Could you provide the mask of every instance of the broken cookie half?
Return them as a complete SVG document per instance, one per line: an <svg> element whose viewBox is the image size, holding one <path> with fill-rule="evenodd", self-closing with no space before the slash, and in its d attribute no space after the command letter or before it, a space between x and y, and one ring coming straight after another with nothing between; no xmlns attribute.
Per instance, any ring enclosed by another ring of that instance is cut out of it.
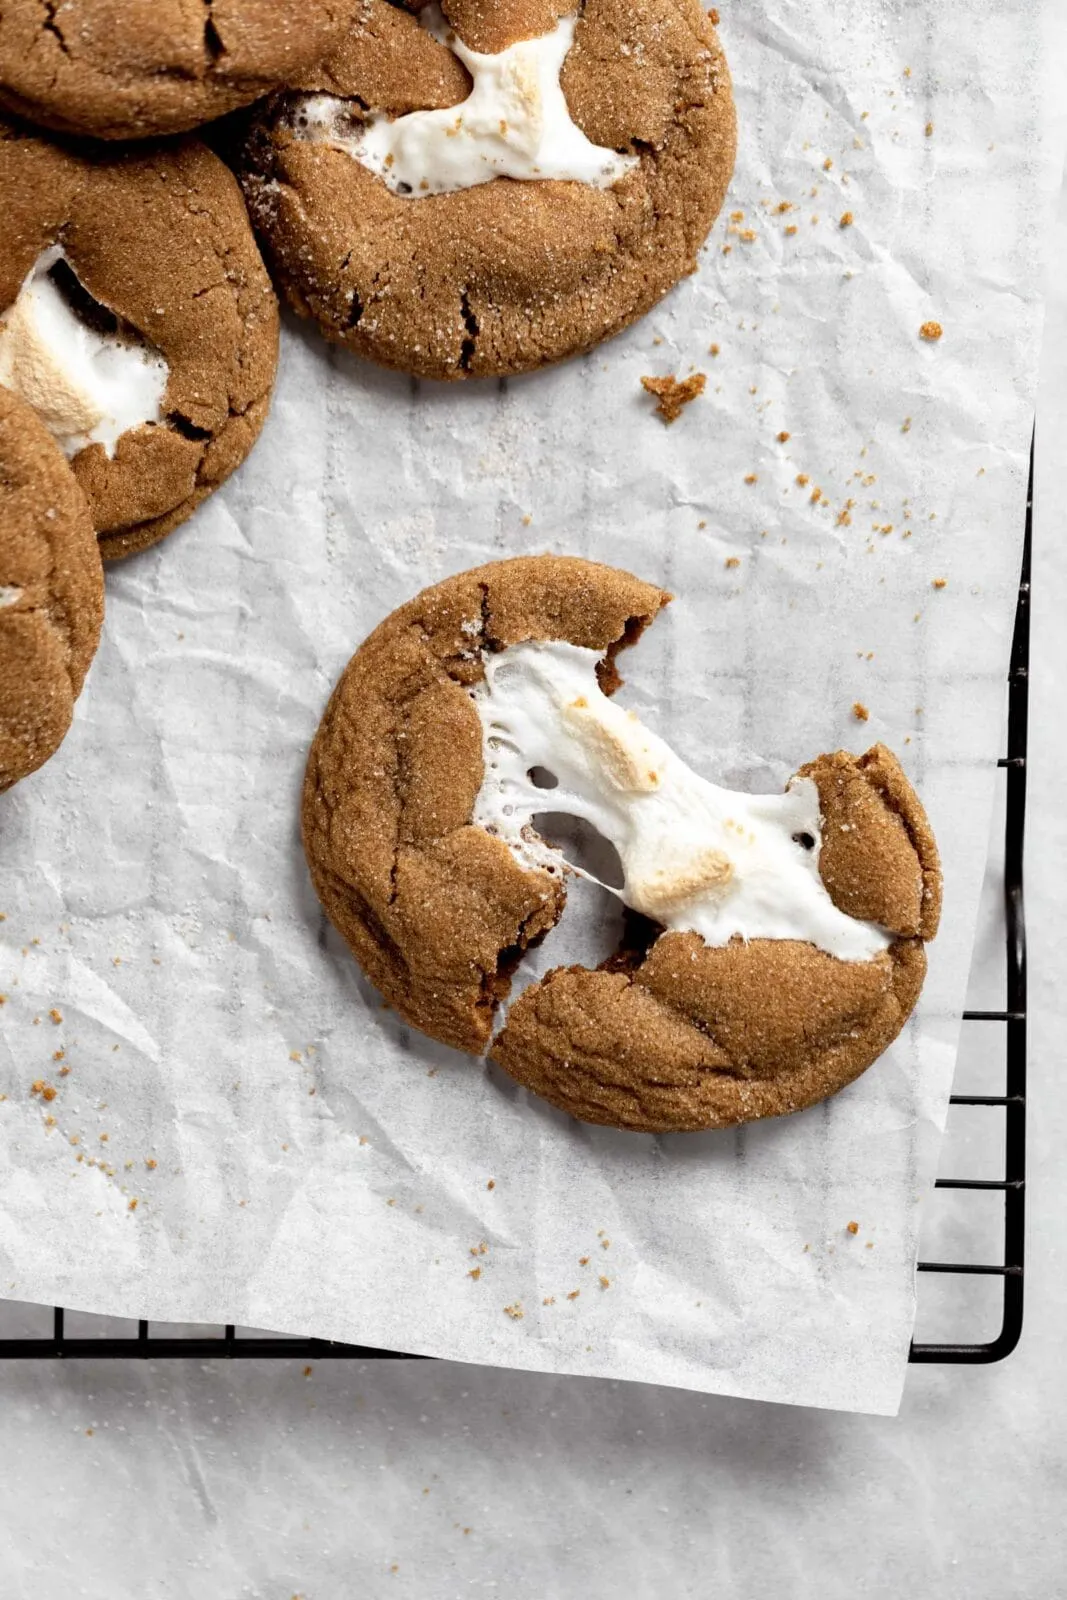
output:
<svg viewBox="0 0 1067 1600"><path fill-rule="evenodd" d="M387 618L356 653L336 687L311 750L303 804L304 841L313 880L327 911L376 987L407 1022L459 1049L488 1054L519 1081L581 1120L643 1131L695 1130L793 1111L833 1093L864 1071L896 1036L915 1004L925 973L924 942L936 933L942 884L936 846L920 802L889 750L822 756L798 772L781 795L740 794L710 783L612 697L620 682L615 662L671 597L624 572L573 558L540 556L488 564L430 588ZM616 892L628 910L626 945L598 969L560 967L519 993L496 1035L497 1011L527 950L560 920L569 874L589 875L537 832L548 788L553 812L579 818L613 846L621 869Z"/></svg>

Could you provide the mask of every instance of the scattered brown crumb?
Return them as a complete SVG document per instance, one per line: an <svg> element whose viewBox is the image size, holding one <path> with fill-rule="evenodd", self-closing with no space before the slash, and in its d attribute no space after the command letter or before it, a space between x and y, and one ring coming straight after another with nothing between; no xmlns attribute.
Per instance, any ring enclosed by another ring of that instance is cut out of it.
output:
<svg viewBox="0 0 1067 1600"><path fill-rule="evenodd" d="M128 1208L131 1212L136 1210L138 1206L138 1202L137 1198L131 1198L128 1203Z"/></svg>
<svg viewBox="0 0 1067 1600"><path fill-rule="evenodd" d="M777 438L778 442L783 444L789 441L792 435L786 430L783 430L778 433Z"/></svg>
<svg viewBox="0 0 1067 1600"><path fill-rule="evenodd" d="M716 343L712 343L709 347L709 354L713 357L717 357L720 353L720 346Z"/></svg>
<svg viewBox="0 0 1067 1600"><path fill-rule="evenodd" d="M468 1272L467 1276L476 1281L480 1278L482 1269L479 1267L474 1267Z"/></svg>
<svg viewBox="0 0 1067 1600"><path fill-rule="evenodd" d="M758 475L754 473L745 474L744 482L748 485L754 485L758 480Z"/></svg>
<svg viewBox="0 0 1067 1600"><path fill-rule="evenodd" d="M777 205L776 209L779 214L784 214L788 212L792 209L792 203L786 200L781 200Z"/></svg>
<svg viewBox="0 0 1067 1600"><path fill-rule="evenodd" d="M751 228L747 228L740 231L738 236L742 242L751 243L755 241L757 236L756 231Z"/></svg>
<svg viewBox="0 0 1067 1600"><path fill-rule="evenodd" d="M495 1189L495 1180L490 1178L487 1182L486 1188L489 1192Z"/></svg>
<svg viewBox="0 0 1067 1600"><path fill-rule="evenodd" d="M290 1061L299 1062L302 1060L302 1053L296 1050L292 1050L289 1054Z"/></svg>
<svg viewBox="0 0 1067 1600"><path fill-rule="evenodd" d="M833 169L833 163L832 158L828 157L823 161L823 171L829 171Z"/></svg>
<svg viewBox="0 0 1067 1600"><path fill-rule="evenodd" d="M506 1305L503 1309L506 1315L513 1320L520 1320L524 1317L524 1312L519 1301L510 1305Z"/></svg>
<svg viewBox="0 0 1067 1600"><path fill-rule="evenodd" d="M940 590L945 588L948 580L943 577L932 579L932 586L936 589Z"/></svg>
<svg viewBox="0 0 1067 1600"><path fill-rule="evenodd" d="M847 1225L846 1231L851 1235L854 1236L859 1232L859 1223L855 1221L850 1221Z"/></svg>
<svg viewBox="0 0 1067 1600"><path fill-rule="evenodd" d="M611 1241L607 1238L602 1238L601 1244L603 1249L609 1249Z"/></svg>
<svg viewBox="0 0 1067 1600"><path fill-rule="evenodd" d="M473 1256L484 1256L488 1250L488 1245L483 1241L474 1247L470 1247L470 1254Z"/></svg>
<svg viewBox="0 0 1067 1600"><path fill-rule="evenodd" d="M809 503L816 504L822 499L823 493L820 487L817 486L813 488Z"/></svg>
<svg viewBox="0 0 1067 1600"><path fill-rule="evenodd" d="M55 1116L47 1115L44 1119L44 1125L47 1127L53 1127L57 1125Z"/></svg>
<svg viewBox="0 0 1067 1600"><path fill-rule="evenodd" d="M672 424L681 415L683 408L704 392L706 385L706 374L697 371L682 381L673 376L656 377L642 376L641 382L645 391L657 397L656 414L660 416L666 425Z"/></svg>
<svg viewBox="0 0 1067 1600"><path fill-rule="evenodd" d="M600 1275L598 1280L601 1289L606 1291L610 1286L610 1279L604 1275Z"/></svg>
<svg viewBox="0 0 1067 1600"><path fill-rule="evenodd" d="M869 709L862 702L856 701L852 707L852 714L857 721L866 722L869 718Z"/></svg>
<svg viewBox="0 0 1067 1600"><path fill-rule="evenodd" d="M740 557L732 556L725 559L724 566L728 569L738 568L740 565Z"/></svg>
<svg viewBox="0 0 1067 1600"><path fill-rule="evenodd" d="M61 1048L53 1052L52 1060L56 1061L60 1061L64 1059L65 1055L65 1050Z"/></svg>
<svg viewBox="0 0 1067 1600"><path fill-rule="evenodd" d="M839 226L843 229L852 226L854 221L854 217L852 211L845 211L841 216L839 220Z"/></svg>
<svg viewBox="0 0 1067 1600"><path fill-rule="evenodd" d="M579 1265L585 1266L589 1264L589 1256L584 1256L579 1259Z"/></svg>
<svg viewBox="0 0 1067 1600"><path fill-rule="evenodd" d="M739 223L744 220L744 212L741 210L736 210L732 212L731 211L729 219L731 223Z"/></svg>
<svg viewBox="0 0 1067 1600"><path fill-rule="evenodd" d="M56 1025L62 1024L63 1019L62 1015L58 1010L58 1009L54 1007L50 1009L49 1015L52 1022Z"/></svg>
<svg viewBox="0 0 1067 1600"><path fill-rule="evenodd" d="M874 1248L874 1244L873 1241L867 1241L865 1245L866 1249L870 1250Z"/></svg>
<svg viewBox="0 0 1067 1600"><path fill-rule="evenodd" d="M785 227L784 232L786 236L792 237L798 232L798 228L796 224L790 224Z"/></svg>
<svg viewBox="0 0 1067 1600"><path fill-rule="evenodd" d="M542 1304L546 1306L551 1305L555 1303L555 1296L547 1296L542 1299Z"/></svg>
<svg viewBox="0 0 1067 1600"><path fill-rule="evenodd" d="M921 324L919 331L921 337L926 341L933 342L940 340L943 334L943 329L940 323L932 320L928 320Z"/></svg>
<svg viewBox="0 0 1067 1600"><path fill-rule="evenodd" d="M848 502L839 512L836 521L836 526L850 526L852 521L849 507L853 502Z"/></svg>
<svg viewBox="0 0 1067 1600"><path fill-rule="evenodd" d="M568 1293L567 1298L569 1300L575 1300L580 1294L580 1289L576 1289Z"/></svg>
<svg viewBox="0 0 1067 1600"><path fill-rule="evenodd" d="M809 474L801 473L797 475L795 482L801 487L806 487L810 481Z"/></svg>
<svg viewBox="0 0 1067 1600"><path fill-rule="evenodd" d="M706 529L707 525L706 519L699 520L697 525L699 530Z"/></svg>
<svg viewBox="0 0 1067 1600"><path fill-rule="evenodd" d="M303 1376L306 1378L311 1378L313 1369L310 1365L306 1365L303 1369Z"/></svg>
<svg viewBox="0 0 1067 1600"><path fill-rule="evenodd" d="M533 520L531 514L527 513L521 518L523 526L530 526Z"/></svg>
<svg viewBox="0 0 1067 1600"><path fill-rule="evenodd" d="M720 15L718 10L715 6L709 9L707 14L709 19L713 26L717 27L720 22Z"/></svg>

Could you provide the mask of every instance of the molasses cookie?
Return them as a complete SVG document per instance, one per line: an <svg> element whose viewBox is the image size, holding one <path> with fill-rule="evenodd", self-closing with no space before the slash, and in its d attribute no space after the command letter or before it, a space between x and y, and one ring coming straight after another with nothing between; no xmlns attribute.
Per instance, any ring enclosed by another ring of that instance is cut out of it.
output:
<svg viewBox="0 0 1067 1600"><path fill-rule="evenodd" d="M361 0L5 0L0 9L0 105L51 129L109 139L132 139L187 130L245 104L286 83L336 45L361 10Z"/></svg>
<svg viewBox="0 0 1067 1600"><path fill-rule="evenodd" d="M246 145L243 181L254 219L292 304L356 354L422 375L447 379L521 372L580 353L632 323L689 272L722 204L735 156L735 118L728 71L714 28L697 0L587 0L578 10L561 0L450 0L405 11L385 0L367 0L363 16L334 57L300 79L298 91L271 100Z"/></svg>
<svg viewBox="0 0 1067 1600"><path fill-rule="evenodd" d="M840 1089L870 1065L895 1037L915 1004L925 972L924 942L937 931L941 886L937 850L923 810L894 757L879 745L860 758L839 751L804 766L781 795L738 794L710 783L610 697L620 682L616 661L671 597L628 574L577 559L542 556L488 564L430 588L387 618L356 653L334 691L311 750L303 801L304 842L313 880L326 910L374 984L407 1022L460 1049L488 1053L517 1080L582 1120L642 1131L693 1130L797 1110ZM494 1021L524 952L556 923L565 908L565 876L580 871L538 833L535 819L549 809L584 819L616 848L623 873L618 895L630 912L625 946L600 969L558 968L520 994L494 1038Z"/></svg>
<svg viewBox="0 0 1067 1600"><path fill-rule="evenodd" d="M41 766L54 752L69 729L74 704L98 644L103 614L103 580L100 556L87 504L60 449L30 408L4 388L0 388L0 791Z"/></svg>
<svg viewBox="0 0 1067 1600"><path fill-rule="evenodd" d="M195 139L121 155L65 148L10 125L0 124L0 380L32 404L64 450L89 501L104 557L111 558L150 546L172 530L244 460L265 419L277 361L278 309L236 183L219 159Z"/></svg>

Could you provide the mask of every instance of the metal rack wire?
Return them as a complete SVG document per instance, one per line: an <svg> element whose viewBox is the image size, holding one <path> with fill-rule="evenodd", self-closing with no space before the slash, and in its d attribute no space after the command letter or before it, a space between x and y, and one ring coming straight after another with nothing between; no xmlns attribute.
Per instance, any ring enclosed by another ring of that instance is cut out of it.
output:
<svg viewBox="0 0 1067 1600"><path fill-rule="evenodd" d="M1027 1022L1026 951L1023 866L1027 776L1030 564L1033 476L1031 455L1024 553L1009 672L1007 752L997 764L1006 771L1004 906L1006 953L1005 1009L964 1011L964 1022L1005 1028L1003 1095L952 1094L949 1105L1001 1109L1004 1115L1004 1173L1000 1179L937 1178L937 1189L1002 1193L1004 1202L1003 1252L1000 1262L918 1261L918 1274L975 1275L1002 1281L1001 1331L989 1342L912 1342L910 1360L917 1363L979 1364L1000 1361L1014 1350L1022 1331L1025 1228ZM187 1337L153 1333L149 1321L140 1320L136 1337L70 1337L65 1331L65 1310L55 1307L51 1337L0 1337L0 1359L19 1358L284 1358L301 1360L351 1358L421 1359L405 1353L307 1338L244 1334L229 1324L217 1335Z"/></svg>

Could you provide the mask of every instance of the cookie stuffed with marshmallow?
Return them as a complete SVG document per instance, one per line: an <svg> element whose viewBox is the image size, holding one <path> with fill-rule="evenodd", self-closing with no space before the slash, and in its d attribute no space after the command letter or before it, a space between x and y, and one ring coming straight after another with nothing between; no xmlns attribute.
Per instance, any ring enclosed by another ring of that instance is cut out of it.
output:
<svg viewBox="0 0 1067 1600"><path fill-rule="evenodd" d="M305 849L319 898L373 983L403 1019L448 1044L490 1057L526 1086L582 1120L642 1131L690 1131L791 1112L834 1093L865 1070L896 1037L917 1000L940 911L941 877L936 844L920 802L894 756L880 745L858 758L842 751L802 766L781 796L735 794L708 781L612 697L620 682L616 660L671 597L624 572L573 558L541 556L495 563L447 580L392 613L356 653L335 690L311 749L302 808ZM549 807L589 823L615 847L621 867L620 897L631 912L622 948L599 969L559 968L521 989L522 955L564 915L567 878L582 869L538 833L534 819Z"/></svg>

